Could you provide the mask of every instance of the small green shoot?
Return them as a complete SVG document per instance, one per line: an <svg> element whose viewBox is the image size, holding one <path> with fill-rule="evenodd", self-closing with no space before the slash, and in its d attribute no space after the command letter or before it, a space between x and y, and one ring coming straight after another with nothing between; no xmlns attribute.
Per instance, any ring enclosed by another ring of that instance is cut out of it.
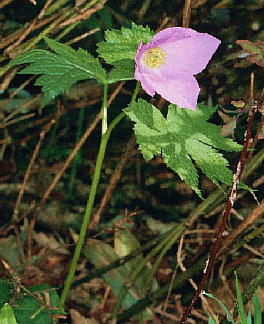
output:
<svg viewBox="0 0 264 324"><path fill-rule="evenodd" d="M215 300L221 307L225 312L227 317L227 320L231 322L232 324L236 324L236 323L233 317L225 305L217 298L212 295L213 294L207 293L203 291L202 294L206 296ZM208 323L216 323L215 322L212 317L210 320L210 317L209 318L210 321L211 319L211 322L208 321Z"/></svg>
<svg viewBox="0 0 264 324"><path fill-rule="evenodd" d="M7 303L5 303L1 309L0 314L0 324L17 324L17 323L13 310L9 304Z"/></svg>
<svg viewBox="0 0 264 324"><path fill-rule="evenodd" d="M225 311L227 320L233 324L262 324L262 314L260 301L256 292L253 297L254 318L254 322L252 322L252 314L251 310L249 310L247 316L246 315L245 308L244 307L238 280L236 275L236 285L237 303L237 307L239 316L239 320L240 321L236 322L226 306L217 298L215 297L211 294L203 291L202 294L210 298L215 300L221 307L224 311ZM210 313L208 319L208 324L217 324L213 318Z"/></svg>
<svg viewBox="0 0 264 324"><path fill-rule="evenodd" d="M262 324L262 316L260 300L259 299L257 293L255 293L253 297L254 316L254 324Z"/></svg>
<svg viewBox="0 0 264 324"><path fill-rule="evenodd" d="M247 324L246 314L245 314L243 302L241 292L239 285L238 279L236 274L235 273L236 279L235 281L236 285L237 303L237 305L239 316L241 323L242 324Z"/></svg>

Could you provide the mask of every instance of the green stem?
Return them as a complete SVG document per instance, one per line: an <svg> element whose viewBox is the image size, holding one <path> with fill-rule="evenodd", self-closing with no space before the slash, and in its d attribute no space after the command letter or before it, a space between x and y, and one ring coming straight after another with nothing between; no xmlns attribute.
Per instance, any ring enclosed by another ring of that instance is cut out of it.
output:
<svg viewBox="0 0 264 324"><path fill-rule="evenodd" d="M122 119L126 115L122 111L110 124L106 132L102 135L101 140L99 151L97 156L96 165L88 200L86 207L85 213L81 227L78 241L75 248L74 254L72 258L68 275L65 281L64 287L60 298L58 310L59 313L62 313L66 299L69 293L71 285L72 284L77 265L85 239L87 228L89 223L93 208L96 194L101 172L102 166L103 161L108 140L112 131L115 127ZM138 93L139 88L139 84L137 83L135 90L132 96L131 101L132 102L134 101ZM104 108L106 104L107 98L104 97L108 94L104 87L104 96L103 100L102 105L102 114ZM104 121L102 119L102 126Z"/></svg>
<svg viewBox="0 0 264 324"><path fill-rule="evenodd" d="M133 92L130 103L132 103L136 100L140 87L140 82L137 81L134 92Z"/></svg>
<svg viewBox="0 0 264 324"><path fill-rule="evenodd" d="M59 0L57 1L56 1L48 8L47 9L45 12L45 16L48 16L54 13L55 12L56 12L64 6L65 6L68 1L69 3L69 0Z"/></svg>
<svg viewBox="0 0 264 324"><path fill-rule="evenodd" d="M107 101L108 85L106 84L104 84L103 91L103 95L102 112L102 135L104 135L106 133L107 129Z"/></svg>

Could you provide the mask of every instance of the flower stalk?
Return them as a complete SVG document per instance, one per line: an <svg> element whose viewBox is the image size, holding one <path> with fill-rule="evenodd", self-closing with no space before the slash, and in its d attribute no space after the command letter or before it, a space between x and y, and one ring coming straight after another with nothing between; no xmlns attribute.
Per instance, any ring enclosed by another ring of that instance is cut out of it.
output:
<svg viewBox="0 0 264 324"><path fill-rule="evenodd" d="M116 126L123 118L126 115L122 112L111 122L107 130L105 128L107 124L105 112L107 108L107 84L104 87L104 95L101 108L103 116L102 123L102 134L101 141L97 158L96 163L95 170L89 195L87 203L83 220L80 231L79 236L71 262L69 272L64 284L64 287L60 298L58 310L59 314L63 312L64 305L72 284L83 245L85 240L87 228L90 220L94 204L96 194L100 178L102 167L103 162L108 141L112 131ZM134 92L132 96L131 101L132 102L136 99L139 89L139 83L137 82Z"/></svg>

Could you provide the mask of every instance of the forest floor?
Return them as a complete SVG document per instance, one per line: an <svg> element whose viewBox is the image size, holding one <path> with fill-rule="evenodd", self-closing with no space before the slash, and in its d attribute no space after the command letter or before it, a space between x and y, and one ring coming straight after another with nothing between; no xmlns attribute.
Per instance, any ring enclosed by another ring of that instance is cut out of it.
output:
<svg viewBox="0 0 264 324"><path fill-rule="evenodd" d="M103 40L105 29L127 27L133 23L147 25L154 30L182 25L184 1L160 0L93 1L90 8L85 1L40 1L0 0L0 62L1 66L0 99L0 254L1 261L0 306L7 302L13 307L19 323L52 323L58 316L55 309L68 271L80 228L93 176L100 138L100 127L95 127L79 151L74 151L82 136L96 120L101 104L102 88L94 81L82 81L41 109L41 89L34 85L35 76L18 74L19 67L9 67L9 62L26 48L42 48L44 35L72 45L96 53L96 43ZM117 302L116 290L127 277L131 268L140 262L156 245L154 240L174 229L186 218L192 219L189 229L163 254L153 254L130 290L130 298L120 312L128 308L132 301L140 300L148 306L139 316L135 309L134 317L127 315L126 323L178 323L184 307L189 303L201 278L201 266L192 277L175 287L173 282L204 257L214 239L214 234L225 204L227 187L219 188L201 174L200 186L205 200L202 200L158 157L146 163L136 145L130 122L125 120L119 129L113 132L104 162L91 225L88 230L87 239L66 306L66 315L58 315L62 323L85 324L116 323L110 316ZM248 101L251 95L257 100L261 96L263 84L263 67L247 60L244 50L237 44L236 40L264 41L264 0L259 0L193 0L189 26L197 31L211 34L221 40L221 45L206 69L197 78L201 89L199 100L209 106L218 104L218 110L210 122L222 126L222 133L242 144L246 127ZM258 112L255 119L251 144L254 149L249 152L245 174L243 180L254 192L240 189L227 226L226 236L207 290L232 309L235 302L235 270L244 293L263 267L264 253L263 150L263 114ZM208 323L208 313L224 318L224 312L215 301L203 298L195 307L189 323ZM110 86L110 95L120 94L109 114L112 119L120 107L126 105L133 86L131 81ZM101 274L97 270L131 253L136 254L126 264ZM239 157L238 153L225 154L234 172ZM264 308L263 277L259 289L259 298ZM156 96L153 100L158 106L162 100ZM157 266L151 281L148 274ZM75 152L74 160L69 160L70 152Z"/></svg>

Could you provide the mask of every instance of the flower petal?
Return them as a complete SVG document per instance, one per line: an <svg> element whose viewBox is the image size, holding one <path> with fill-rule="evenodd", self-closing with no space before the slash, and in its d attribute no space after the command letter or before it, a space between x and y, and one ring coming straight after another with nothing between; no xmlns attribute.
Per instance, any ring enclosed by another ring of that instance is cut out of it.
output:
<svg viewBox="0 0 264 324"><path fill-rule="evenodd" d="M134 77L136 80L140 81L142 87L150 96L154 96L155 94L155 90L151 84L147 79L145 76L145 74L141 72L139 68L136 68L135 72Z"/></svg>
<svg viewBox="0 0 264 324"><path fill-rule="evenodd" d="M166 52L166 62L162 68L162 72L165 71L170 74L177 72L180 73L188 73L194 75L201 72L206 66L219 45L220 41L216 38L208 34L204 33L197 33L192 36L187 38L183 38L174 42L173 39L160 43L159 46L161 48Z"/></svg>
<svg viewBox="0 0 264 324"><path fill-rule="evenodd" d="M164 98L182 108L186 108L195 109L199 92L199 86L196 80L193 76L203 70L220 43L218 39L206 33L199 33L192 29L188 28L175 27L165 29L155 35L150 43L144 45L140 42L135 59L136 63L135 78L140 81L143 88L148 94L152 96L157 92ZM161 48L165 53L165 60L162 64L157 66L148 66L144 60L145 53L150 49L156 47Z"/></svg>
<svg viewBox="0 0 264 324"><path fill-rule="evenodd" d="M152 43L157 43L169 41L177 41L181 39L183 39L194 36L197 34L199 34L198 32L190 28L177 27L173 27L171 28L167 28L163 30L162 30L155 35L154 35L152 39Z"/></svg>
<svg viewBox="0 0 264 324"><path fill-rule="evenodd" d="M198 96L200 89L195 77L187 75L179 75L174 79L163 78L163 79L158 78L154 75L147 75L145 77L150 84L152 85L156 92L162 96L165 99L170 102L175 104L181 108L188 108L194 110L196 109L197 101Z"/></svg>

